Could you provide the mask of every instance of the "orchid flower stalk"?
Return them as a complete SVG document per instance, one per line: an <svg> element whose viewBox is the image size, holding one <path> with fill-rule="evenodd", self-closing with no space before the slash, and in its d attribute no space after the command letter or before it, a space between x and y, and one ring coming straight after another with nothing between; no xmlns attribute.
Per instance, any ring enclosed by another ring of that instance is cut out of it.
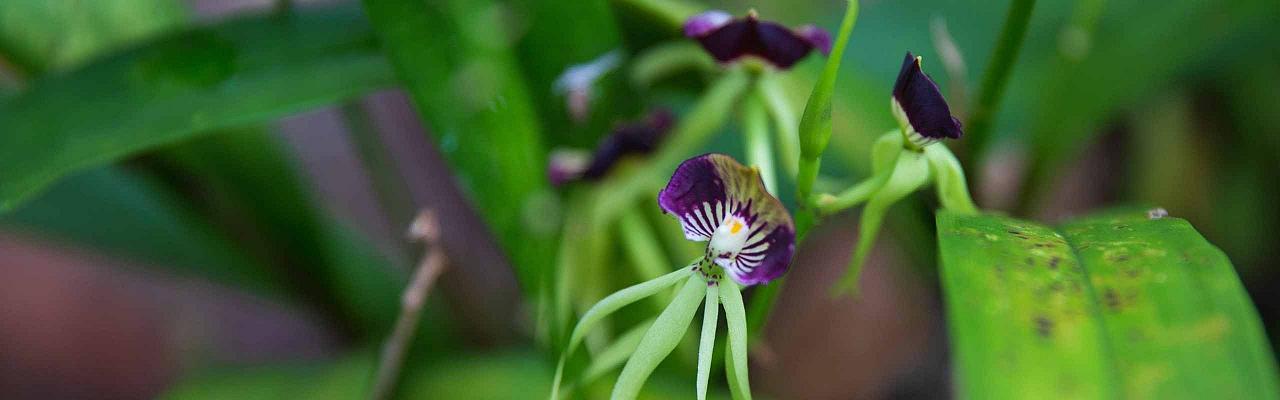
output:
<svg viewBox="0 0 1280 400"><path fill-rule="evenodd" d="M831 214L866 202L860 222L858 240L847 272L834 289L838 292L850 292L855 290L863 266L888 209L904 197L930 184L934 184L943 209L974 214L977 210L969 195L963 171L957 159L945 146L938 143L941 139L955 139L962 136L960 121L954 117L936 84L921 70L921 58L908 52L899 73L890 102L891 111L899 123L900 129L884 134L872 147L873 176L837 195L824 194L815 201L814 207L822 214Z"/></svg>
<svg viewBox="0 0 1280 400"><path fill-rule="evenodd" d="M727 322L726 370L736 398L751 399L747 368L747 348L746 313L740 291L743 287L767 283L782 276L787 270L794 252L795 230L790 214L781 203L766 190L758 169L747 167L723 154L707 154L683 161L658 196L659 208L679 220L686 239L707 243L704 254L686 266L668 274L615 292L591 307L573 329L558 365L551 398L558 399L566 361L585 336L607 316L625 306L655 295L675 286L681 287L664 310L645 331L625 365L613 389L612 399L634 399L658 364L670 354L688 329L700 304L704 305L697 373L697 399L706 399L719 310L724 309Z"/></svg>

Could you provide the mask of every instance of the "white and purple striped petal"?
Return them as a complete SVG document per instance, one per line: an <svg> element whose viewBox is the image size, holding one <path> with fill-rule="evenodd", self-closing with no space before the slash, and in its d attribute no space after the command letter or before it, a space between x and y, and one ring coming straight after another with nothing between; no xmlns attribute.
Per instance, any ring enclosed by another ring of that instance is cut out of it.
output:
<svg viewBox="0 0 1280 400"><path fill-rule="evenodd" d="M787 271L794 249L795 229L790 215L780 202L766 191L757 171L742 165L728 156L720 154L707 154L687 160L678 167L666 187L659 194L659 204L664 212L674 215L681 223L687 238L698 241L709 241L707 255L727 271L731 278L741 285L763 284L779 277Z"/></svg>

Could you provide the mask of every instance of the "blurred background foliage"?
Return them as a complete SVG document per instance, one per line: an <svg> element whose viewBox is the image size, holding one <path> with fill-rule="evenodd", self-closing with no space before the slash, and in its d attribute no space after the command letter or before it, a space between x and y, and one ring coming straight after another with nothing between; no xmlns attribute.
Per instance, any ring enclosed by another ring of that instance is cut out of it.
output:
<svg viewBox="0 0 1280 400"><path fill-rule="evenodd" d="M564 69L620 48L628 61L679 36L677 20L705 8L747 11L794 26L809 22L834 30L845 2L610 0L281 1L251 0L7 0L0 3L0 209L0 383L2 398L353 398L366 393L376 348L396 317L399 291L422 250L402 237L416 208L430 207L440 214L450 266L427 308L398 393L404 398L543 398L553 356L535 341L534 308L554 266L563 224L585 215L571 191L553 189L544 179L548 151L564 147L589 148L613 126L661 106L685 115L710 80L705 70L682 69L652 85L637 84L626 68L604 76L588 119L575 123L552 84ZM1280 3L1268 0L1173 0L1155 4L1128 0L1039 0L990 135L948 143L962 156L980 207L1052 223L1110 204L1156 204L1187 220L1230 257L1275 341L1280 328L1277 180L1280 175ZM843 215L819 227L803 247L752 371L757 393L779 398L889 398L949 395L949 354L938 279L932 196L919 196L890 213L888 233L871 258L860 299L828 300L825 288L844 268L857 219ZM834 137L823 166L829 191L868 175L868 146L894 125L887 105L902 52L918 53L961 116L968 112L1010 1L867 1L863 2L834 97ZM649 386L655 398L687 398L692 357L662 367ZM813 56L779 78L790 104L802 105L822 65ZM649 200L635 203L674 263L684 262L678 233ZM636 281L605 261L586 278L600 292ZM738 155L737 127L730 123L703 147ZM626 262L606 235L591 258ZM938 49L949 37L963 62L946 64Z"/></svg>

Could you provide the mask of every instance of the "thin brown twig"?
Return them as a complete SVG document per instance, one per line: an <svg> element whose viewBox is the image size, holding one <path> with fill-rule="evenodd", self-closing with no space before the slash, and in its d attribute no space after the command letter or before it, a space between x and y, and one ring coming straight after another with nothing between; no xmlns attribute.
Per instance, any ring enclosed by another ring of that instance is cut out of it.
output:
<svg viewBox="0 0 1280 400"><path fill-rule="evenodd" d="M409 239L424 243L427 251L413 275L403 294L401 312L391 334L384 345L370 398L374 400L388 399L394 391L406 353L411 343L425 302L435 281L445 268L446 260L444 253L439 243L439 227L434 213L429 210L423 210L418 214L409 230Z"/></svg>

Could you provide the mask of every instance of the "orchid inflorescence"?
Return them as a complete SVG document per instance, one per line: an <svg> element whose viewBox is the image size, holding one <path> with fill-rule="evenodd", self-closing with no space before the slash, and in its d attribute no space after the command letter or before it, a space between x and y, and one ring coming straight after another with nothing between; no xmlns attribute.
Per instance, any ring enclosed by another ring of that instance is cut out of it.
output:
<svg viewBox="0 0 1280 400"><path fill-rule="evenodd" d="M681 162L658 195L659 208L679 221L685 239L706 243L701 255L682 268L663 274L661 265L641 272L648 280L610 294L586 310L567 337L556 372L551 399L559 399L566 364L573 352L604 319L623 307L679 287L658 316L631 333L620 335L584 373L584 381L626 361L611 393L614 399L634 399L653 370L676 348L703 302L703 321L697 361L697 399L706 398L720 309L724 308L727 324L726 369L731 393L737 398L751 398L747 373L748 324L741 289L778 280L789 268L799 232L790 213L771 192L776 186L772 159L776 154L788 173L795 175L806 229L814 219L866 202L860 234L849 272L836 287L846 291L856 285L858 273L889 206L927 184L935 183L943 207L964 212L977 211L967 191L963 173L955 156L937 141L962 136L962 129L933 81L921 70L921 59L907 52L891 97L890 111L899 122L899 129L881 136L872 149L873 176L837 195L807 196L817 174L817 164L830 134L829 117L815 118L828 103L834 72L856 15L856 3L850 3L836 45L825 31L809 26L793 29L759 19L753 10L740 19L718 10L701 13L686 20L683 32L724 68L725 73L700 104L677 124L670 113L657 112L640 122L618 126L590 155L581 151L554 154L549 176L558 186L576 181L605 181L591 187L604 197L620 198L619 202L603 201L599 204L623 204L647 180L640 178L612 185L606 175L622 157L654 155L658 162L674 163L668 142L697 143L691 136L706 137L735 106L740 107L749 167L724 154L705 154ZM815 50L833 56L797 130L794 115L769 76L788 69ZM780 149L776 153L767 138L769 118L776 124ZM619 211L625 218L631 211Z"/></svg>
<svg viewBox="0 0 1280 400"><path fill-rule="evenodd" d="M687 266L669 274L621 290L605 298L589 309L572 331L567 347L558 367L551 398L556 399L566 359L585 336L602 318L625 306L684 282L672 301L650 326L621 372L612 395L616 399L635 398L643 383L656 367L676 346L691 322L701 299L706 302L699 350L697 392L699 399L705 399L720 307L724 308L727 322L728 340L726 348L731 385L746 398L750 398L746 361L746 314L740 291L742 287L768 283L786 273L794 252L795 230L790 214L780 202L767 192L758 170L743 166L728 155L707 154L684 161L677 169L667 185L657 196L661 210L679 219L686 239L707 242L705 253Z"/></svg>

